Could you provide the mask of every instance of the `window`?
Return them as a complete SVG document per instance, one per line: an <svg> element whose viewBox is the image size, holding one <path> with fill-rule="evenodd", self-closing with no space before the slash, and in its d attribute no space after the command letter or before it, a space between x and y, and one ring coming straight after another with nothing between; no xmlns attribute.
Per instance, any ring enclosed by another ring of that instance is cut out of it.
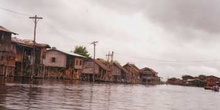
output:
<svg viewBox="0 0 220 110"><path fill-rule="evenodd" d="M52 57L52 63L55 63L56 62L56 58L54 57Z"/></svg>
<svg viewBox="0 0 220 110"><path fill-rule="evenodd" d="M80 67L82 65L82 61L80 59L80 65L79 63Z"/></svg>
<svg viewBox="0 0 220 110"><path fill-rule="evenodd" d="M76 60L76 65L78 65L78 60Z"/></svg>
<svg viewBox="0 0 220 110"><path fill-rule="evenodd" d="M4 39L4 37L2 33L0 33L0 41Z"/></svg>

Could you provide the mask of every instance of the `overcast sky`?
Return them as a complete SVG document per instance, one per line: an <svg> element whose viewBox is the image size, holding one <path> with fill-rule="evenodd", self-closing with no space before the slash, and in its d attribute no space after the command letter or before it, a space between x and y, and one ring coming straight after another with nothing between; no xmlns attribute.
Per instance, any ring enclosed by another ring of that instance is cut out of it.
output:
<svg viewBox="0 0 220 110"><path fill-rule="evenodd" d="M33 39L33 32L34 22L27 17L37 15L44 18L38 22L37 33L37 42L47 43L52 46L62 50L68 51L73 50L75 46L79 45L86 46L91 55L93 55L93 47L90 43L93 41L98 41L96 57L102 58L106 59L106 54L110 51L115 51L114 60L119 61L123 66L127 61L136 64L139 68L148 67L155 69L160 74L158 75L165 79L169 77L180 77L186 74L193 75L198 75L200 74L220 76L220 21L219 23L220 13L219 0L0 0L0 25L1 25L19 34L17 37L24 39ZM11 10L16 12L5 11L5 9ZM14 12L23 13L18 15Z"/></svg>

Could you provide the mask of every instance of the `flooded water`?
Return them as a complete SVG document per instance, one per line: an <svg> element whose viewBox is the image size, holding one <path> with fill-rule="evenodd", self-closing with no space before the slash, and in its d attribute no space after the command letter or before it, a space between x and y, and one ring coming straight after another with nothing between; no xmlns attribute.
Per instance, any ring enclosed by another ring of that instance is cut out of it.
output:
<svg viewBox="0 0 220 110"><path fill-rule="evenodd" d="M220 93L207 90L204 90L203 88L187 87L164 85L153 86L135 85L114 84L94 83L93 84L86 82L68 81L46 80L38 80L30 81L22 79L4 79L0 78L0 110L6 110L10 109L21 110L49 110L47 109L56 110L219 110L220 106Z"/></svg>

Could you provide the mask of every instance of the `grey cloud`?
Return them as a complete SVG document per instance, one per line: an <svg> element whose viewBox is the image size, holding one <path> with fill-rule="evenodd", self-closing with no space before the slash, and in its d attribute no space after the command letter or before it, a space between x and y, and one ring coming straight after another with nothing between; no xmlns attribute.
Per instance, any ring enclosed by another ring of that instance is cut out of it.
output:
<svg viewBox="0 0 220 110"><path fill-rule="evenodd" d="M220 31L220 23L218 23L218 19L220 18L220 9L219 5L220 1L216 0L163 0L114 0L108 1L100 0L96 0L97 2L98 3L122 13L131 14L138 12L142 12L146 18L152 21L161 25L166 29L172 31L177 31L190 32L188 31L184 31L185 29L189 27L191 29L197 29L205 31L208 33L219 33Z"/></svg>
<svg viewBox="0 0 220 110"><path fill-rule="evenodd" d="M50 44L53 46L57 46L62 47L59 49L72 49L72 46L76 44L73 40L82 41L89 41L98 40L100 41L97 47L97 57L102 55L104 59L105 52L111 51L115 51L115 59L122 63L131 62L136 63L140 68L147 66L154 68L164 77L173 75L180 76L200 69L205 72L218 72L219 64L217 63L206 63L202 64L198 63L171 63L156 61L157 59L162 60L180 61L191 60L208 60L217 59L219 55L218 51L220 46L219 41L220 24L217 20L220 16L220 7L218 7L219 2L215 0L210 1L206 0L95 0L91 1L65 0L4 0L7 1L5 7L19 12L23 12L32 15L36 14L45 18L38 23L38 30L39 40ZM4 19L0 19L0 23L12 30L18 32L22 36L33 36L33 22L27 17L19 16L12 14L5 13ZM121 16L128 18L136 14L140 14L140 18L144 17L146 21L151 23L160 30L164 29L164 33L162 34L155 29L153 33L148 35L142 35L145 30L148 31L145 26L141 27L127 23L128 22L137 22L128 20L120 24L125 19L121 19ZM60 37L58 33L45 23L48 22L64 35ZM88 43L90 52L92 53L92 46ZM113 16L117 18L116 21L112 20ZM126 30L126 26L131 27ZM133 35L130 31L135 31ZM111 13L113 15L106 16ZM85 5L80 2L85 2ZM118 25L125 25L121 27Z"/></svg>

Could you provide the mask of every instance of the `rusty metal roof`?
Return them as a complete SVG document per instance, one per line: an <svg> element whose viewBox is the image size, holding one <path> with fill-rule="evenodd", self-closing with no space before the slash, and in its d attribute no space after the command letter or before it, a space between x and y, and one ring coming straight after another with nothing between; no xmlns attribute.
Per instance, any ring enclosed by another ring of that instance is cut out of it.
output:
<svg viewBox="0 0 220 110"><path fill-rule="evenodd" d="M117 66L119 68L126 73L130 73L118 63L116 62L112 63Z"/></svg>
<svg viewBox="0 0 220 110"><path fill-rule="evenodd" d="M12 42L25 45L33 47L34 45L33 41L28 39L20 39L16 37L12 37ZM51 47L47 44L39 43L35 43L35 46L38 47L44 47L49 48Z"/></svg>
<svg viewBox="0 0 220 110"><path fill-rule="evenodd" d="M46 51L55 51L60 52L67 55L74 56L78 57L85 58L84 56L74 53L70 52L68 52L61 50L53 49L48 50Z"/></svg>
<svg viewBox="0 0 220 110"><path fill-rule="evenodd" d="M110 70L101 60L95 60L96 65L97 64L102 68L107 71L111 71Z"/></svg>
<svg viewBox="0 0 220 110"><path fill-rule="evenodd" d="M140 72L140 69L136 66L134 64L128 63L126 64L122 67L126 67L126 66L132 69L138 73Z"/></svg>
<svg viewBox="0 0 220 110"><path fill-rule="evenodd" d="M0 25L0 31L6 32L14 34L18 34L16 33L15 33Z"/></svg>
<svg viewBox="0 0 220 110"><path fill-rule="evenodd" d="M156 71L151 68L147 67L144 68L140 70L141 72L148 71L152 72L153 73L158 73Z"/></svg>

